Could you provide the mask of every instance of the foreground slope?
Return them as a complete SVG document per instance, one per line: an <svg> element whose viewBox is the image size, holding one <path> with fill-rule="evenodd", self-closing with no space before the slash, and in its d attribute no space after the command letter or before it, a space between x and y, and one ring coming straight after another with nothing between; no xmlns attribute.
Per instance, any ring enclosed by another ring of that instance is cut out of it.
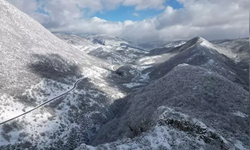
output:
<svg viewBox="0 0 250 150"><path fill-rule="evenodd" d="M1 47L0 56L1 57L0 64L1 70L0 74L1 78L1 92L5 92L14 94L20 89L17 88L23 89L27 88L31 85L39 81L38 76L39 72L31 65L35 62L42 61L46 64L45 59L51 57L61 61L60 57L64 58L66 63L68 61L69 68L60 68L60 66L57 66L58 72L61 72L61 74L68 73L70 74L70 71L74 72L70 66L76 65L80 63L88 63L91 59L85 55L82 55L81 53L64 42L63 42L57 38L48 31L37 22L30 18L25 14L21 12L9 4L2 0L0 2L0 16L1 14L0 20L1 24L0 33L1 38L0 43ZM14 91L13 93L10 91Z"/></svg>
<svg viewBox="0 0 250 150"><path fill-rule="evenodd" d="M105 77L110 73L109 66L106 62L88 55L69 45L52 34L38 23L8 3L3 0L0 0L0 62L0 123L29 111L51 99L58 97L55 101L26 115L0 126L0 149L51 149L55 148L60 149L74 149L82 143L88 143L101 125L106 122L108 113L107 105L112 101L126 94L105 81ZM71 88L72 90L67 93Z"/></svg>

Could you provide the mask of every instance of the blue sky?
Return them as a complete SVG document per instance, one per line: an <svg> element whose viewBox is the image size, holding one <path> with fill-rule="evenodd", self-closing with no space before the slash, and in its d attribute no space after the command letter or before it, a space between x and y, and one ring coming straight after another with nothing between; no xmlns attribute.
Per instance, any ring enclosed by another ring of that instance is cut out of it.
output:
<svg viewBox="0 0 250 150"><path fill-rule="evenodd" d="M151 18L157 16L163 12L165 10L163 9L157 9L147 8L149 9L136 10L136 7L134 6L129 6L119 5L119 6L112 10L107 10L97 11L89 16L87 17L96 17L110 21L116 22L118 21L122 22L126 20L136 21L140 21L142 20ZM174 9L178 9L183 8L183 5L178 2L175 0L165 0L164 6L170 6L174 8ZM37 9L36 12L42 13L48 15L50 14L48 13L42 9ZM84 12L88 12L87 13L91 11L89 8L85 8L81 10L83 11L83 15L84 17ZM35 0L38 2L44 0ZM77 6L80 10L81 8Z"/></svg>
<svg viewBox="0 0 250 150"><path fill-rule="evenodd" d="M135 7L131 6L120 6L114 10L106 11L102 12L98 12L95 14L92 15L103 19L104 19L108 21L120 21L122 22L126 20L138 21L149 18L156 16L163 12L163 10L159 10L153 9L143 10L137 11L136 12ZM135 16L134 13L138 14L138 16Z"/></svg>
<svg viewBox="0 0 250 150"><path fill-rule="evenodd" d="M146 19L154 17L160 14L165 10L163 9L151 9L137 10L136 11L135 6L126 6L120 5L120 6L113 10L108 10L92 14L92 17L96 16L96 17L107 20L108 21L120 21L122 22L126 20L136 21L140 21ZM173 7L174 9L178 9L183 8L182 4L181 4L175 0L166 0L164 5Z"/></svg>

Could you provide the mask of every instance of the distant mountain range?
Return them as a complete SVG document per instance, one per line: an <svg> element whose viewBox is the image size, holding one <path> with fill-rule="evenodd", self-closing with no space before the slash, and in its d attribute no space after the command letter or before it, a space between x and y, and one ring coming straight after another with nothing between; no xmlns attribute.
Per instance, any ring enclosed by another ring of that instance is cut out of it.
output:
<svg viewBox="0 0 250 150"><path fill-rule="evenodd" d="M146 44L142 45L117 37L108 35L89 35L56 33L52 34L40 24L5 1L0 0L0 119L0 150L36 149L41 150L67 150L71 149L80 150L127 150L131 149L148 150L154 149L163 150L177 149L182 150L198 149L211 150L229 150L234 149L245 150L249 149L249 38L225 40L208 41L201 37L196 37L190 40L165 43Z"/></svg>

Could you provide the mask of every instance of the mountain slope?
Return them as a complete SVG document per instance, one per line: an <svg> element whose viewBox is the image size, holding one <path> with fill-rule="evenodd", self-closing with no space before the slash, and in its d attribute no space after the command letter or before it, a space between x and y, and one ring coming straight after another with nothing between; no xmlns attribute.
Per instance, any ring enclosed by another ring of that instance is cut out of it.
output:
<svg viewBox="0 0 250 150"><path fill-rule="evenodd" d="M0 88L0 122L2 122L31 110L37 106L66 92L79 80L79 82L74 90L43 107L15 120L0 126L0 149L51 149L55 148L62 149L74 149L82 143L88 143L103 123L107 121L109 115L108 106L111 102L118 98L125 96L125 93L118 89L106 79L110 72L111 66L104 61L90 56L69 45L52 34L38 23L8 3L3 0L0 0L0 59L0 79L1 83Z"/></svg>
<svg viewBox="0 0 250 150"><path fill-rule="evenodd" d="M91 41L87 39L76 35L68 34L58 33L54 33L54 35L55 35L59 38L65 41L72 46L86 53L87 53L93 50L94 49L96 49L100 46L91 42L93 41Z"/></svg>
<svg viewBox="0 0 250 150"><path fill-rule="evenodd" d="M149 75L151 81L156 81L124 98L120 100L113 106L117 116L101 128L91 144L99 146L95 147L91 147L83 144L80 148L91 149L125 149L128 147L150 149L162 148L171 149L193 149L197 148L212 149L229 149L234 148L241 149L245 149L249 148L249 139L247 126L249 126L248 113L249 108L248 104L249 100L249 95L248 91L243 89L248 87L248 78L244 78L244 75L248 76L248 72L245 71L230 58L220 53L220 47L213 44L199 37L187 41L184 45L174 48L168 48L166 53L161 51L157 56L157 51L153 51L154 54L149 53L147 58L139 59L137 64L140 65L140 60L145 59L145 62L150 62L151 67L148 71ZM179 65L183 63L187 63L195 66L183 65ZM161 114L161 109L165 109L165 115ZM205 130L201 132L195 130ZM176 142L176 145L170 142ZM165 62L160 62L165 59Z"/></svg>
<svg viewBox="0 0 250 150"><path fill-rule="evenodd" d="M221 47L220 52L221 53L232 59L240 68L247 70L249 70L249 38L242 38L242 39L224 40L213 41L211 42Z"/></svg>
<svg viewBox="0 0 250 150"><path fill-rule="evenodd" d="M175 140L179 142L179 149L189 149L193 146L197 148L212 149L210 144L214 143L214 149L228 149L237 146L237 141L241 141L246 149L249 147L248 127L249 121L247 117L248 111L249 109L248 102L249 93L229 80L218 74L199 67L184 65L179 65L162 78L130 95L130 96L124 99L122 105L124 106L119 115L110 122L103 126L92 143L94 145L114 141L117 139L128 138L132 138L148 131L155 127L159 126L159 124L163 124L164 128L176 129L187 134L187 136L193 140L181 139L181 136ZM211 129L219 138L208 137L209 141L203 138L203 133L194 133L193 129L188 127L188 124L196 124L197 121L204 123L204 125ZM173 111L176 111L199 120L193 122L174 113ZM161 114L159 109L165 107L168 112L163 120L159 119ZM181 126L179 126L187 121L186 129ZM172 131L166 130L166 134ZM193 145L189 144L193 141ZM148 149L150 149L150 145L149 143ZM200 145L200 140L203 144ZM119 142L115 144L119 145Z"/></svg>
<svg viewBox="0 0 250 150"><path fill-rule="evenodd" d="M217 73L225 77L234 82L236 82L241 85L247 90L248 88L249 83L248 76L248 70L245 70L238 65L232 60L224 55L220 53L220 47L218 47L209 42L202 38L198 37L195 38L188 41L183 45L179 47L172 49L166 54L171 54L175 57L172 57L163 63L160 64L149 74L152 79L156 79L166 74L173 68L179 64L186 63L191 65L200 66Z"/></svg>
<svg viewBox="0 0 250 150"><path fill-rule="evenodd" d="M30 18L25 14L19 11L15 8L2 0L0 2L1 9L0 12L1 17L0 18L1 24L0 33L1 39L0 43L1 62L0 64L2 69L1 72L1 83L3 83L1 87L2 91L9 91L14 90L19 87L24 89L31 85L35 82L38 82L37 75L34 73L30 73L29 65L39 60L52 54L58 54L72 65L76 65L78 63L87 63L91 61L91 59L89 56L83 55L73 48L64 42L63 42L57 38L48 31L37 22ZM57 57L56 55L51 57Z"/></svg>
<svg viewBox="0 0 250 150"><path fill-rule="evenodd" d="M144 50L137 47L136 44L114 36L102 35L94 35L86 36L84 37L80 35L60 34L55 34L55 35L64 40L74 47L90 55L100 59L109 63L113 65L119 65L130 64L138 58L142 57L148 52Z"/></svg>

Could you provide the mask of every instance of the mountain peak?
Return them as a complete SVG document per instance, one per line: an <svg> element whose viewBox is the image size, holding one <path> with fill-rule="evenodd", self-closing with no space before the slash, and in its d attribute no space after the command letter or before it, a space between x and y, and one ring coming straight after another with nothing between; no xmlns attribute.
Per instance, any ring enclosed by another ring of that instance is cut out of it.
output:
<svg viewBox="0 0 250 150"><path fill-rule="evenodd" d="M196 37L188 41L182 46L181 50L183 50L189 47L191 47L197 45L204 47L211 48L215 49L214 45L205 39L201 37Z"/></svg>
<svg viewBox="0 0 250 150"><path fill-rule="evenodd" d="M196 43L194 44L198 43L196 44L200 43L208 41L207 40L203 38L198 36L199 37L196 37L188 41L189 42L190 41L192 43Z"/></svg>

